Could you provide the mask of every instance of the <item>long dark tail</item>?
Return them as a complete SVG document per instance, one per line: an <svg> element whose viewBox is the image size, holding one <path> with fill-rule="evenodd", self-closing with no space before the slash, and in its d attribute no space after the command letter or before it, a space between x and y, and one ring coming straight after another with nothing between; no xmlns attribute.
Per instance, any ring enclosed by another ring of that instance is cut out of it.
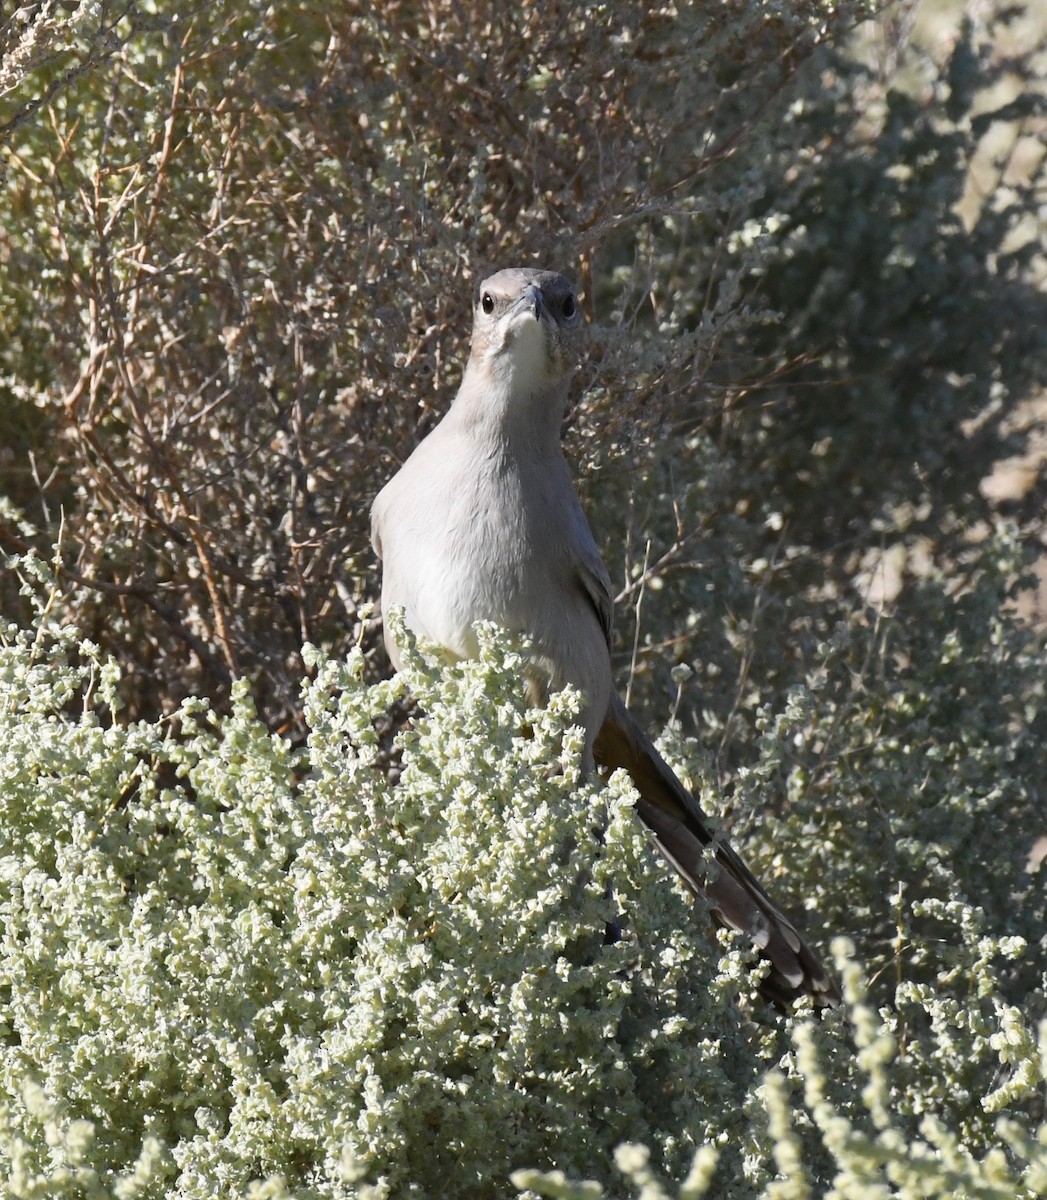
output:
<svg viewBox="0 0 1047 1200"><path fill-rule="evenodd" d="M707 818L690 792L684 787L616 694L594 745L595 762L609 769L625 768L630 774L639 793L638 814L654 835L657 848L696 894L709 900L716 921L749 937L771 968L761 987L765 997L784 1011L801 995L811 995L819 1007L835 1007L841 999L834 981L788 918L780 911L732 847L723 840L717 841L715 878L707 878L708 865L702 851L714 838Z"/></svg>

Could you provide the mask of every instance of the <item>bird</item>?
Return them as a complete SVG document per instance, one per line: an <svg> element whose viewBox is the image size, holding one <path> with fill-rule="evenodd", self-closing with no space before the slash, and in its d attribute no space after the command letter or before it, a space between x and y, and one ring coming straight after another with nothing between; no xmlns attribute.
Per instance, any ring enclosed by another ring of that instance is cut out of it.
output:
<svg viewBox="0 0 1047 1200"><path fill-rule="evenodd" d="M376 496L371 509L371 541L382 571L381 602L387 651L395 670L402 667L400 648L389 632L389 610L399 607L411 632L456 659L478 655L477 622L491 622L526 637L530 647L525 676L528 693L538 703L569 684L585 696L583 770L628 771L637 792L636 810L660 852L716 922L746 936L769 965L760 988L766 999L784 1012L802 995L810 995L818 1010L839 1004L838 988L820 960L660 754L616 690L611 663L613 596L610 577L586 519L562 446L561 435L571 377L581 357L582 310L574 286L560 271L507 267L482 280L474 295L470 351L460 387L448 410ZM710 871L706 847L715 846L715 868Z"/></svg>

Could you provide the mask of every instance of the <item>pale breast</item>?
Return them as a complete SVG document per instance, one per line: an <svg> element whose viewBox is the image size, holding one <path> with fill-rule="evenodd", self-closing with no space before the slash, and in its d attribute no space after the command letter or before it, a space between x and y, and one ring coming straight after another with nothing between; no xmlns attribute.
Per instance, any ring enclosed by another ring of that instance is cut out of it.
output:
<svg viewBox="0 0 1047 1200"><path fill-rule="evenodd" d="M419 636L463 658L477 653L474 624L483 619L528 635L536 643L536 664L554 689L571 682L593 701L588 724L602 719L610 693L610 665L602 626L578 578L577 521L580 511L564 510L562 487L520 478L517 458L478 457L472 444L465 455L453 439L430 436L382 492L374 505L375 538L383 560L382 612L402 605L408 626ZM568 480L565 498L578 508Z"/></svg>

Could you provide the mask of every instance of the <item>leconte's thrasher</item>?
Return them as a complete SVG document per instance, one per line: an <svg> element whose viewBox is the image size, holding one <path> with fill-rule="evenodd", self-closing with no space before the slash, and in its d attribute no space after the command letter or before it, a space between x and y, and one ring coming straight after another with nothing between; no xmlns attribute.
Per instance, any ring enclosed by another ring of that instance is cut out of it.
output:
<svg viewBox="0 0 1047 1200"><path fill-rule="evenodd" d="M570 683L585 695L585 767L626 768L639 792L638 811L661 852L697 895L707 897L716 920L748 936L771 965L762 990L780 1008L809 993L820 1007L838 1003L837 989L819 960L729 844L720 839L714 855L718 869L710 871L702 849L714 840L709 820L639 726L613 686L609 649L613 606L610 579L590 531L560 445L569 378L577 360L581 312L572 286L561 273L507 268L483 281L476 296L470 356L460 388L448 412L376 498L372 511L372 543L383 564L382 612L401 605L410 630L459 658L477 654L474 624L483 619L528 636L534 649L527 684L535 700ZM386 642L393 665L400 667L398 648L387 633Z"/></svg>

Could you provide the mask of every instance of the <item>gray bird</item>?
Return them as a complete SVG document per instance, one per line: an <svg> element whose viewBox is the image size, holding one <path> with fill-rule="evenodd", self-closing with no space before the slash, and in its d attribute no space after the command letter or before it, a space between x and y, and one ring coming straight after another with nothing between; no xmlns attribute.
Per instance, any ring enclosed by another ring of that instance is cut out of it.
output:
<svg viewBox="0 0 1047 1200"><path fill-rule="evenodd" d="M840 1001L835 985L812 950L729 845L718 840L715 871L709 872L702 850L713 841L713 828L692 794L681 783L619 697L612 681L610 649L613 604L610 580L575 490L559 439L571 374L577 362L581 312L571 283L560 273L507 268L484 280L476 294L470 356L460 388L447 414L376 497L371 514L372 544L383 564L382 613L401 605L409 628L419 637L462 659L478 653L474 624L482 619L527 635L534 647L526 684L535 701L571 683L585 695L585 767L626 768L639 792L638 812L662 854L696 894L709 900L715 920L748 936L771 965L762 990L779 1008L808 993L823 1007ZM387 634L386 645L394 666L401 667L398 647Z"/></svg>

